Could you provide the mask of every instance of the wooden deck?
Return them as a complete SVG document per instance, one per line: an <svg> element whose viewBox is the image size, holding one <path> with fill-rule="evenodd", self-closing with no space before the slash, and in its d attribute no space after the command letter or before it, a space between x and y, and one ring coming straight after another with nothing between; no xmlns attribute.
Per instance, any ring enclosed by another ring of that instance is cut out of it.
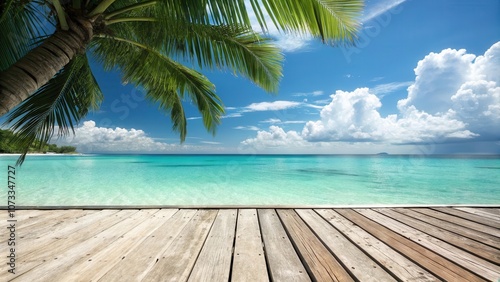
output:
<svg viewBox="0 0 500 282"><path fill-rule="evenodd" d="M4 226L0 234L2 255L0 281L226 281L482 281L498 281L500 277L500 208L436 207L432 208L296 209L117 209L90 210L82 209L58 210L16 210L16 274L7 273L6 261L8 231ZM7 212L2 210L0 219L7 223Z"/></svg>

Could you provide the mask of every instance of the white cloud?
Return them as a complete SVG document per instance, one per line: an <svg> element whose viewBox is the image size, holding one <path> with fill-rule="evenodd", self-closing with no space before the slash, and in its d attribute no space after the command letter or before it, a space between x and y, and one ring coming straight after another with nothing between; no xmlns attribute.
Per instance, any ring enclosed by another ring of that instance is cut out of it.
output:
<svg viewBox="0 0 500 282"><path fill-rule="evenodd" d="M292 120L288 121L282 121L279 119L272 118L259 122L262 123L279 124L303 124L307 122L305 121L296 121Z"/></svg>
<svg viewBox="0 0 500 282"><path fill-rule="evenodd" d="M236 126L238 127L234 127L234 129L243 130L257 131L261 129L255 126Z"/></svg>
<svg viewBox="0 0 500 282"><path fill-rule="evenodd" d="M267 111L271 111L284 110L286 109L298 107L302 103L291 101L275 101L273 102L267 102L253 103L243 109L244 112Z"/></svg>
<svg viewBox="0 0 500 282"><path fill-rule="evenodd" d="M224 118L222 119L226 118L231 118L240 117L244 116L240 113L230 113L232 114L225 115L220 118Z"/></svg>
<svg viewBox="0 0 500 282"><path fill-rule="evenodd" d="M453 119L453 113L441 116L432 116L413 107L407 111L402 116L392 115L382 118L378 110L382 105L378 97L366 88L359 88L352 92L337 91L332 97L331 103L324 107L321 113L321 120L307 122L301 134L308 141L381 141L391 143L415 143L436 141L440 139L456 137L469 138L475 136L470 132L466 131L464 122Z"/></svg>
<svg viewBox="0 0 500 282"><path fill-rule="evenodd" d="M76 146L79 153L160 153L183 152L197 152L204 151L206 148L199 146L172 144L156 141L152 138L147 136L143 130L127 129L118 127L112 128L97 127L95 122L91 120L85 122L79 127L75 129L75 136L69 137L53 141L59 145L67 145ZM210 148L213 152L213 147Z"/></svg>
<svg viewBox="0 0 500 282"><path fill-rule="evenodd" d="M299 97L306 97L311 96L315 97L316 96L320 96L324 94L324 91L318 90L315 91L303 93L298 93L292 94L292 96Z"/></svg>
<svg viewBox="0 0 500 282"><path fill-rule="evenodd" d="M408 0L386 0L384 1L380 1L375 5L371 6L366 9L365 8L364 14L361 20L364 23L373 19L390 10L395 8L401 4L407 1Z"/></svg>
<svg viewBox="0 0 500 282"><path fill-rule="evenodd" d="M220 142L208 141L200 141L200 143L211 145L218 145L222 144Z"/></svg>
<svg viewBox="0 0 500 282"><path fill-rule="evenodd" d="M398 102L399 113L381 117L380 110L382 104L377 94L386 93L408 86L409 82L402 82L379 85L373 89L359 88L351 92L338 90L332 95L329 103L322 107L319 120L308 121L301 132L292 131L286 132L278 126L271 126L269 131L259 131L256 138L244 140L242 144L260 147L292 144L323 144L327 142L375 142L379 144L436 144L459 140L490 141L500 140L500 133L497 129L500 125L500 41L485 52L484 56L476 56L463 50L446 49L439 53L431 53L418 62L415 72L416 79L408 88L408 96ZM279 124L280 119L268 120L273 124Z"/></svg>
<svg viewBox="0 0 500 282"><path fill-rule="evenodd" d="M386 94L394 92L406 87L410 86L412 84L411 80L406 82L397 82L382 84L376 86L370 89L371 92L376 95L380 97L380 96L384 96L384 94Z"/></svg>
<svg viewBox="0 0 500 282"><path fill-rule="evenodd" d="M466 53L464 49L459 50L447 49L437 53L431 53L422 60L418 62L417 67L414 69L416 77L414 84L408 88L408 97L398 102L398 108L403 112L408 106L412 105L431 114L444 113L450 108L450 99L459 89L464 82L468 80L472 73L472 66L475 55Z"/></svg>
<svg viewBox="0 0 500 282"><path fill-rule="evenodd" d="M270 123L272 124L281 123L281 120L279 119L273 118L269 118L271 119L268 119L260 122L263 123Z"/></svg>
<svg viewBox="0 0 500 282"><path fill-rule="evenodd" d="M295 131L290 131L286 132L281 128L277 126L270 126L269 131L258 131L256 138L244 140L241 144L254 147L258 149L265 147L277 147L284 146L288 147L293 146L302 147L307 145L307 142Z"/></svg>

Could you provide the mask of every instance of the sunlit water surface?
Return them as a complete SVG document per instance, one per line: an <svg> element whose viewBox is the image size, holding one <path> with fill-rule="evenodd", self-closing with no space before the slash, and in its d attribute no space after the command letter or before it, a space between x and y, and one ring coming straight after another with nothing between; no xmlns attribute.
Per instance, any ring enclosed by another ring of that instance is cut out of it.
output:
<svg viewBox="0 0 500 282"><path fill-rule="evenodd" d="M48 206L97 205L384 205L407 204L500 204L500 156L469 157L375 156L289 156L219 155L88 155L84 156L29 156L24 164L16 169L16 206L37 205ZM7 184L7 165L14 165L17 158L13 156L1 156L0 163L4 170L1 182ZM0 191L1 199L7 199L7 186Z"/></svg>

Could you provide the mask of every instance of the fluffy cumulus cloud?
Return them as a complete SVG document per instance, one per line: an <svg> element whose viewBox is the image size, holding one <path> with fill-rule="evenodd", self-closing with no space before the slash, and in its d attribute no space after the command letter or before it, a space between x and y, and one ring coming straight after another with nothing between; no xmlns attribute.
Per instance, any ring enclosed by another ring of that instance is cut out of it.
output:
<svg viewBox="0 0 500 282"><path fill-rule="evenodd" d="M242 142L243 145L248 145L261 149L267 147L284 147L282 146L291 147L301 147L305 146L307 142L295 131L290 131L286 132L281 128L277 126L270 126L269 131L259 131L255 138L248 139Z"/></svg>
<svg viewBox="0 0 500 282"><path fill-rule="evenodd" d="M242 143L248 145L285 143L284 138L292 138L292 143L303 142L314 143L344 141L351 142L373 142L393 144L408 144L441 143L452 141L467 140L496 141L500 139L500 133L497 129L500 125L500 41L480 56L469 54L464 50L447 49L437 53L431 53L418 62L415 72L415 80L411 83L405 82L389 86L399 87L407 86L408 96L397 103L399 113L381 117L380 110L382 104L377 89L359 88L351 92L338 90L332 95L329 103L322 107L319 120L307 122L300 133L294 131L286 132L276 126L272 126L269 131L259 131L256 138L246 140ZM268 140L280 140L273 143Z"/></svg>
<svg viewBox="0 0 500 282"><path fill-rule="evenodd" d="M75 136L55 141L58 145L67 145L76 146L78 151L82 153L120 152L127 153L137 153L135 152L149 153L176 152L186 150L198 150L204 148L193 146L181 146L177 144L172 144L156 141L152 138L147 136L144 131L135 129L113 128L98 127L94 121L85 121L81 126L75 129Z"/></svg>

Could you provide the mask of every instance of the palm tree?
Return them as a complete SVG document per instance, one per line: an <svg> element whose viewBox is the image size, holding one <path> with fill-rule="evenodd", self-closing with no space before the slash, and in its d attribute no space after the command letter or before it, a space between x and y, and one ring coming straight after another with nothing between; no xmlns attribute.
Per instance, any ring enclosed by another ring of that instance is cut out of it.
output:
<svg viewBox="0 0 500 282"><path fill-rule="evenodd" d="M208 68L226 69L246 77L268 92L276 92L281 75L282 55L266 32L271 24L284 32L313 35L328 44L353 44L359 27L358 17L363 5L361 0L131 0L5 0L0 6L0 115L8 114L6 123L17 133L18 141L27 149L36 139L42 145L47 143L58 127L58 135L66 135L91 110L98 108L103 96L89 66L89 57L100 63L107 70L119 70L124 81L144 89L148 99L170 114L174 130L179 131L181 142L186 138L186 119L183 108L183 100L191 101L199 108L206 129L214 133L224 109L212 83L196 69ZM248 11L253 11L264 33L253 31ZM193 68L182 65L180 61L190 63Z"/></svg>

